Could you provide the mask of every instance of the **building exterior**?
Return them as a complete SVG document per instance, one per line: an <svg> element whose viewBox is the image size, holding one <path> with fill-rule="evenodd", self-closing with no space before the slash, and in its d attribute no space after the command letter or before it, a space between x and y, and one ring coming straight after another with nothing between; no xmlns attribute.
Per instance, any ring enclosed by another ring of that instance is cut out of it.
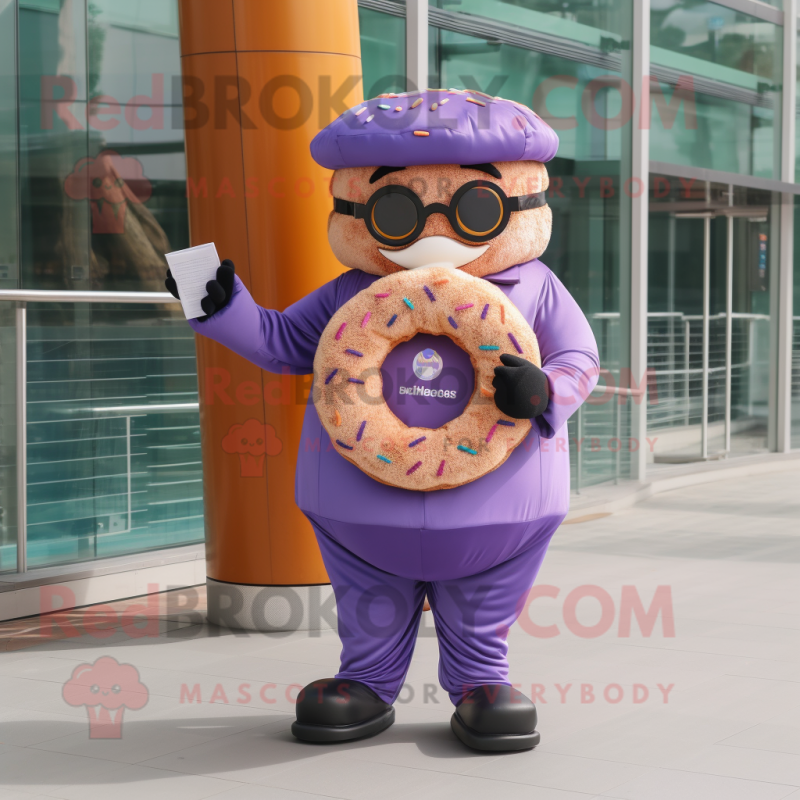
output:
<svg viewBox="0 0 800 800"><path fill-rule="evenodd" d="M722 0L703 3L675 0L358 0L364 97L426 85L475 89L529 104L560 133L560 154L549 166L555 235L543 259L567 285L591 321L600 347L605 379L570 425L574 491L611 482L645 482L674 464L772 455L800 448L800 268L794 269L797 183L797 0ZM104 559L135 558L157 550L197 559L203 537L202 471L194 340L179 308L163 295L164 252L189 246L187 199L194 193L231 191L224 184L203 187L187 181L177 0L0 0L0 574L8 587L26 573L56 575Z"/></svg>

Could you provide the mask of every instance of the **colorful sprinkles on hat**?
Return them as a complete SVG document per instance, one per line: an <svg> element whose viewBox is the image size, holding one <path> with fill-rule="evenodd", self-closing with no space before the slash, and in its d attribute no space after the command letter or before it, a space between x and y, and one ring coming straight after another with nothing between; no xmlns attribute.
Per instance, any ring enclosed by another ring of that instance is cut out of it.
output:
<svg viewBox="0 0 800 800"><path fill-rule="evenodd" d="M422 461L418 461L408 470L407 470L406 474L407 476L412 474L422 465Z"/></svg>
<svg viewBox="0 0 800 800"><path fill-rule="evenodd" d="M438 468L437 473L436 472L437 477L441 477L443 474L446 461L442 460Z"/></svg>
<svg viewBox="0 0 800 800"><path fill-rule="evenodd" d="M376 457L383 462L389 464L393 463L392 462L391 460L383 455L377 453Z"/></svg>
<svg viewBox="0 0 800 800"><path fill-rule="evenodd" d="M397 319L397 314L394 314L389 320L387 323L387 327L391 327Z"/></svg>
<svg viewBox="0 0 800 800"><path fill-rule="evenodd" d="M495 351L499 350L499 346L495 345L480 345L479 348L480 350L489 351Z"/></svg>
<svg viewBox="0 0 800 800"><path fill-rule="evenodd" d="M486 304L483 309L481 315L481 320L485 320L488 314L489 308L490 308L490 304Z"/></svg>
<svg viewBox="0 0 800 800"><path fill-rule="evenodd" d="M423 288L426 294L430 300L431 302L435 302L436 299L434 295L430 289L427 285L424 285Z"/></svg>
<svg viewBox="0 0 800 800"><path fill-rule="evenodd" d="M334 417L334 423L337 427L341 426L342 420L342 418L340 413L338 409L335 409L334 412L335 416Z"/></svg>
<svg viewBox="0 0 800 800"><path fill-rule="evenodd" d="M407 306L410 310L414 310L414 306L411 300L404 296L403 301Z"/></svg>
<svg viewBox="0 0 800 800"><path fill-rule="evenodd" d="M408 447L414 447L427 439L426 435L421 437L409 443Z"/></svg>
<svg viewBox="0 0 800 800"><path fill-rule="evenodd" d="M430 135L429 131L416 130L412 133L416 136L422 137L426 137Z"/></svg>
<svg viewBox="0 0 800 800"><path fill-rule="evenodd" d="M365 383L364 380L359 379L350 377L348 380L350 383L359 384L363 385Z"/></svg>
<svg viewBox="0 0 800 800"><path fill-rule="evenodd" d="M497 423L499 425L511 427L513 427L517 424L513 422L505 420L498 420Z"/></svg>
<svg viewBox="0 0 800 800"><path fill-rule="evenodd" d="M369 321L371 317L372 313L371 311L368 311L365 315L361 323L361 328L365 328Z"/></svg>
<svg viewBox="0 0 800 800"><path fill-rule="evenodd" d="M489 431L489 432L486 437L486 442L489 443L494 435L497 429L497 424L494 424Z"/></svg>
<svg viewBox="0 0 800 800"><path fill-rule="evenodd" d="M360 115L365 111L367 110L367 106L363 106L358 109L358 110L354 112L356 117Z"/></svg>
<svg viewBox="0 0 800 800"><path fill-rule="evenodd" d="M329 384L330 382L338 372L338 368L335 368L327 377L325 380L325 385Z"/></svg>
<svg viewBox="0 0 800 800"><path fill-rule="evenodd" d="M457 445L457 449L461 451L466 452L473 455L477 455L477 451L468 447L461 445Z"/></svg>
<svg viewBox="0 0 800 800"><path fill-rule="evenodd" d="M389 297L391 294L391 292L385 292L383 293L377 293L376 292L375 297L379 299Z"/></svg>
<svg viewBox="0 0 800 800"><path fill-rule="evenodd" d="M344 351L351 355L358 357L363 357L363 353L354 349L348 348Z"/></svg>
<svg viewBox="0 0 800 800"><path fill-rule="evenodd" d="M466 304L462 304L455 307L455 311L460 311L468 309L473 307L475 305L472 303L468 303Z"/></svg>
<svg viewBox="0 0 800 800"><path fill-rule="evenodd" d="M361 441L367 422L365 419L361 424L358 430L356 437L356 441L359 442Z"/></svg>
<svg viewBox="0 0 800 800"><path fill-rule="evenodd" d="M457 323L453 318L452 316L448 316L448 321L453 328L456 329L459 327Z"/></svg>
<svg viewBox="0 0 800 800"><path fill-rule="evenodd" d="M351 451L355 448L354 447L347 444L338 439L336 439L336 444L337 444L341 447Z"/></svg>
<svg viewBox="0 0 800 800"><path fill-rule="evenodd" d="M335 338L337 341L341 339L343 333L347 325L347 322L343 322L340 326L335 336Z"/></svg>
<svg viewBox="0 0 800 800"><path fill-rule="evenodd" d="M384 110L388 110L392 107L390 105L384 104L380 104L376 107L379 109Z"/></svg>
<svg viewBox="0 0 800 800"><path fill-rule="evenodd" d="M470 97L465 98L467 101L483 107L485 107L486 103L475 99Z"/></svg>
<svg viewBox="0 0 800 800"><path fill-rule="evenodd" d="M419 97L411 104L410 108L413 109L419 106L423 101L424 100L420 97Z"/></svg>

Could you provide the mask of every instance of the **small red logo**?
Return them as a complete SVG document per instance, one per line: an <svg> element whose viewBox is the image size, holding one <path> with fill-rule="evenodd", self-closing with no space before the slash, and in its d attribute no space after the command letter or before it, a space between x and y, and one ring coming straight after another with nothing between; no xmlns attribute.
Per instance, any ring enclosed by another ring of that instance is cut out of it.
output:
<svg viewBox="0 0 800 800"><path fill-rule="evenodd" d="M234 424L222 441L222 448L226 453L239 455L241 477L263 477L265 455L276 456L282 451L282 443L278 437L272 425L263 423L255 419L250 419L242 424Z"/></svg>
<svg viewBox="0 0 800 800"><path fill-rule="evenodd" d="M63 686L62 695L67 704L74 707L86 706L89 723L89 739L120 739L122 735L122 722L125 709L138 710L145 706L149 697L149 690L141 683L138 671L132 664L120 664L114 657L104 656L97 659L93 664L85 663L75 668L70 679Z"/></svg>
<svg viewBox="0 0 800 800"><path fill-rule="evenodd" d="M96 234L124 234L127 203L142 203L148 200L152 194L152 185L144 175L142 163L136 158L121 156L113 150L104 150L95 158L83 158L76 163L73 170L67 177L64 184L65 193L73 200L89 200L92 214L92 232Z"/></svg>

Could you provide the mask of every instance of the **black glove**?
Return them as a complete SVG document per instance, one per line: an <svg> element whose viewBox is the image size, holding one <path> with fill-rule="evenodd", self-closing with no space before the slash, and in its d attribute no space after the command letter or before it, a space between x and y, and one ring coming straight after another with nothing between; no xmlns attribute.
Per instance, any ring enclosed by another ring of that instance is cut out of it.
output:
<svg viewBox="0 0 800 800"><path fill-rule="evenodd" d="M198 321L204 321L226 306L231 299L234 282L235 268L233 262L229 259L224 259L217 271L216 280L209 281L206 286L208 295L201 300L201 306L205 312L204 316L199 317ZM169 269L168 269L165 281L166 290L178 300L179 296L177 285Z"/></svg>
<svg viewBox="0 0 800 800"><path fill-rule="evenodd" d="M545 373L533 363L514 355L502 354L500 358L503 365L495 368L495 376L492 383L496 390L494 397L495 404L501 412L515 419L531 419L544 413L548 407L549 395L549 386Z"/></svg>

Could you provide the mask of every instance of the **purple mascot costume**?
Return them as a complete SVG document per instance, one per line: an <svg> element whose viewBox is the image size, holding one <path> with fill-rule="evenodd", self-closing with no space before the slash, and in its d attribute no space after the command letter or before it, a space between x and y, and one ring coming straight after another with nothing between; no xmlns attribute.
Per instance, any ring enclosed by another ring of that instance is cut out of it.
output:
<svg viewBox="0 0 800 800"><path fill-rule="evenodd" d="M440 652L439 681L454 703L452 730L467 746L481 750L524 750L538 744L536 706L508 684L507 636L536 577L551 538L569 510L568 419L593 389L599 373L597 348L588 321L563 285L538 258L549 241L552 216L546 203L547 173L543 163L554 157L559 143L555 132L526 106L474 92L428 91L378 97L349 110L317 135L311 147L315 161L334 171L329 239L335 254L350 270L281 312L257 306L228 261L224 261L202 304L207 316L191 321L192 327L268 371L310 374L321 333L338 308L383 275L404 270L446 265L492 282L501 289L533 328L541 351L542 369L522 358L503 355L494 380L496 406L511 417L532 420L533 429L500 467L473 482L443 491L417 492L385 485L370 478L334 450L311 401L306 410L302 441L320 441L319 449L300 449L295 500L312 523L336 597L342 652L338 675L310 684L299 697L293 734L304 741L339 742L376 734L394 722L393 706L408 672L426 595L432 609ZM449 338L422 333L395 348L383 364L384 396L392 411L407 425L435 428L460 415L475 388L469 357ZM431 385L445 388L442 399L413 393L421 377L411 368L415 354L435 353L441 372ZM175 282L168 273L167 286L175 295Z"/></svg>

